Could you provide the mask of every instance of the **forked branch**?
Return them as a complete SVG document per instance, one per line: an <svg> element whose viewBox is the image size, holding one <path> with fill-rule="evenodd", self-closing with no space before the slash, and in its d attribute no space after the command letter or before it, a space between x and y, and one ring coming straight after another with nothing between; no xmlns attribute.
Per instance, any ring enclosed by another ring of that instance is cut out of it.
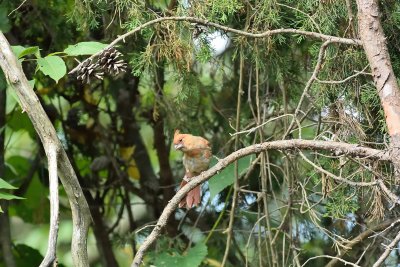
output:
<svg viewBox="0 0 400 267"><path fill-rule="evenodd" d="M252 154L254 154L269 150L291 150L295 149L308 150L322 150L329 151L337 155L346 155L352 157L367 158L372 160L385 161L390 161L389 153L386 151L373 149L361 146L357 144L350 144L338 142L326 141L317 141L309 140L293 139L291 140L285 140L266 142L249 146L236 151L232 153L220 161L210 169L191 179L192 180L177 192L164 209L153 230L139 248L132 263L131 267L139 267L141 263L145 253L158 237L165 226L169 218L185 195L191 190L197 186L211 178L211 177L225 168L230 164L243 157ZM396 203L400 205L400 200L397 199Z"/></svg>

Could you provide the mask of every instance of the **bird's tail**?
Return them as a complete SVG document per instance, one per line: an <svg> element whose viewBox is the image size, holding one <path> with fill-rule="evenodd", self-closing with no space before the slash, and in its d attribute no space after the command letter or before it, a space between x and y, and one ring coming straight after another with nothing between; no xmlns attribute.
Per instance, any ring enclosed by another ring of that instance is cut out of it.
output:
<svg viewBox="0 0 400 267"><path fill-rule="evenodd" d="M185 208L189 209L200 204L201 196L201 187L200 185L188 192L188 193L184 199L182 199L179 205L180 208ZM181 188L188 183L187 182L186 180L182 180L181 185L180 183L180 188ZM187 175L184 177L189 178L191 178Z"/></svg>

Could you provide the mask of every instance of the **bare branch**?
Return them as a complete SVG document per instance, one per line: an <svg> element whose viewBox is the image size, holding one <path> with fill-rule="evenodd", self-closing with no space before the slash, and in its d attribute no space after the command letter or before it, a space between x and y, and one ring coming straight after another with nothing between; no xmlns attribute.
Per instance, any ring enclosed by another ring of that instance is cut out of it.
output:
<svg viewBox="0 0 400 267"><path fill-rule="evenodd" d="M392 227L396 224L400 222L400 220L396 220L392 219L393 220L388 220L381 223L377 225L372 228L366 230L353 239L349 241L345 244L346 248L342 251L325 266L328 267L333 267L339 261L339 257L343 256L346 252L356 245L360 243L366 239L366 238L374 236L373 235L373 234L379 231L385 231L388 227Z"/></svg>
<svg viewBox="0 0 400 267"><path fill-rule="evenodd" d="M161 231L176 208L185 195L191 190L197 186L211 178L211 177L225 168L230 164L243 157L248 155L262 152L268 150L291 150L295 149L314 150L324 150L332 152L337 155L341 155L345 154L351 157L358 157L384 161L390 161L389 153L386 151L379 150L363 147L357 144L350 144L338 142L305 140L297 139L293 139L291 140L283 140L267 142L253 145L237 150L218 162L218 163L208 170L195 177L187 184L177 192L164 209L156 225L153 230L140 247L137 252L131 266L134 267L139 267L146 251L158 237L161 233Z"/></svg>
<svg viewBox="0 0 400 267"><path fill-rule="evenodd" d="M76 72L87 59L92 59L100 54L105 50L110 48L114 46L121 41L125 42L126 38L152 25L165 21L184 21L188 22L195 23L206 26L215 28L223 31L228 32L251 38L263 38L279 34L284 34L286 33L304 35L310 37L328 41L332 43L339 43L358 46L362 45L361 41L357 39L350 39L327 35L319 33L306 31L295 29L280 29L270 30L260 33L253 33L245 31L235 29L202 19L194 17L182 16L178 16L174 17L163 17L152 20L145 23L126 33L122 35L117 38L102 50L95 54L94 54L70 71L69 74L72 74Z"/></svg>
<svg viewBox="0 0 400 267"><path fill-rule="evenodd" d="M400 241L400 232L398 232L396 236L388 246L387 245L384 252L374 264L373 267L377 267L384 263L384 262L389 255L390 253L394 248Z"/></svg>
<svg viewBox="0 0 400 267"><path fill-rule="evenodd" d="M317 78L318 74L320 71L322 67L323 59L324 61L325 52L329 44L332 43L330 40L326 40L321 46L319 52L318 58L314 70L305 87L299 101L295 111L294 116L282 139L285 139L286 137L291 131L294 125L295 121L295 119L298 115L301 107L305 98L308 94L308 92L314 82Z"/></svg>
<svg viewBox="0 0 400 267"><path fill-rule="evenodd" d="M10 85L15 91L20 101L20 105L29 117L47 153L50 143L54 144L59 152L57 160L60 178L68 197L71 208L73 224L72 247L71 252L73 260L75 266L79 267L84 266L89 266L87 251L87 236L90 220L90 215L89 208L80 186L78 180L65 151L60 142L53 126L42 107L38 98L29 84L20 64L13 53L9 44L3 33L0 31L0 65Z"/></svg>
<svg viewBox="0 0 400 267"><path fill-rule="evenodd" d="M354 186L365 187L373 186L378 184L378 181L368 182L357 182L351 181L347 179L337 176L330 172L317 165L310 160L301 152L299 152L299 153L304 160L311 165L320 172L321 172L334 179L335 180Z"/></svg>
<svg viewBox="0 0 400 267"><path fill-rule="evenodd" d="M321 80L320 81L317 77L316 79L319 83L326 84L341 84L346 82L362 74L367 75L369 74L364 72L369 66L368 65L361 71L355 71L356 73L342 80L337 81Z"/></svg>
<svg viewBox="0 0 400 267"><path fill-rule="evenodd" d="M338 259L336 260L340 261L344 263L344 265L348 265L356 267L360 267L361 266L347 261L346 261L343 259L337 257L326 255L318 255L320 256L315 256L310 258L302 265L300 266L302 267L306 266L307 263L312 260L319 258L325 258Z"/></svg>
<svg viewBox="0 0 400 267"><path fill-rule="evenodd" d="M47 144L47 149L45 149L48 160L49 181L50 199L50 230L49 235L48 246L46 254L40 266L41 267L51 266L55 262L56 258L56 251L58 230L59 216L59 201L58 186L57 163L57 147L52 143Z"/></svg>

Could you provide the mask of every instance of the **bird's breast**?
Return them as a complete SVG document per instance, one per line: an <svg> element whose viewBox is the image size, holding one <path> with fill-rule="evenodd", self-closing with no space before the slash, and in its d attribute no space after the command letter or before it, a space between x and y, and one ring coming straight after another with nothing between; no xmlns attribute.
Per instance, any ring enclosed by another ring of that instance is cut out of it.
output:
<svg viewBox="0 0 400 267"><path fill-rule="evenodd" d="M190 155L189 153L189 155L185 153L183 157L183 163L187 171L192 173L195 174L199 174L204 171L208 169L211 158L211 151L207 149L206 150L202 150L197 153Z"/></svg>

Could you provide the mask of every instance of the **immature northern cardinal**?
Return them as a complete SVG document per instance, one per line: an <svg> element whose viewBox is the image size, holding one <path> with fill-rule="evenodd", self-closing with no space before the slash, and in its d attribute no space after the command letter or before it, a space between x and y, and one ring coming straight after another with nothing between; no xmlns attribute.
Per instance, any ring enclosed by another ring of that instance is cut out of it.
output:
<svg viewBox="0 0 400 267"><path fill-rule="evenodd" d="M183 164L186 170L183 180L180 185L180 189L193 177L198 175L202 172L208 169L210 161L212 156L211 149L209 142L205 139L198 136L194 136L190 134L181 134L177 129L174 134L174 138L173 142L175 149L183 151ZM186 199L182 200L179 205L180 208L185 207L188 209L192 208L193 206L197 206L200 202L201 189L200 185L188 192Z"/></svg>

